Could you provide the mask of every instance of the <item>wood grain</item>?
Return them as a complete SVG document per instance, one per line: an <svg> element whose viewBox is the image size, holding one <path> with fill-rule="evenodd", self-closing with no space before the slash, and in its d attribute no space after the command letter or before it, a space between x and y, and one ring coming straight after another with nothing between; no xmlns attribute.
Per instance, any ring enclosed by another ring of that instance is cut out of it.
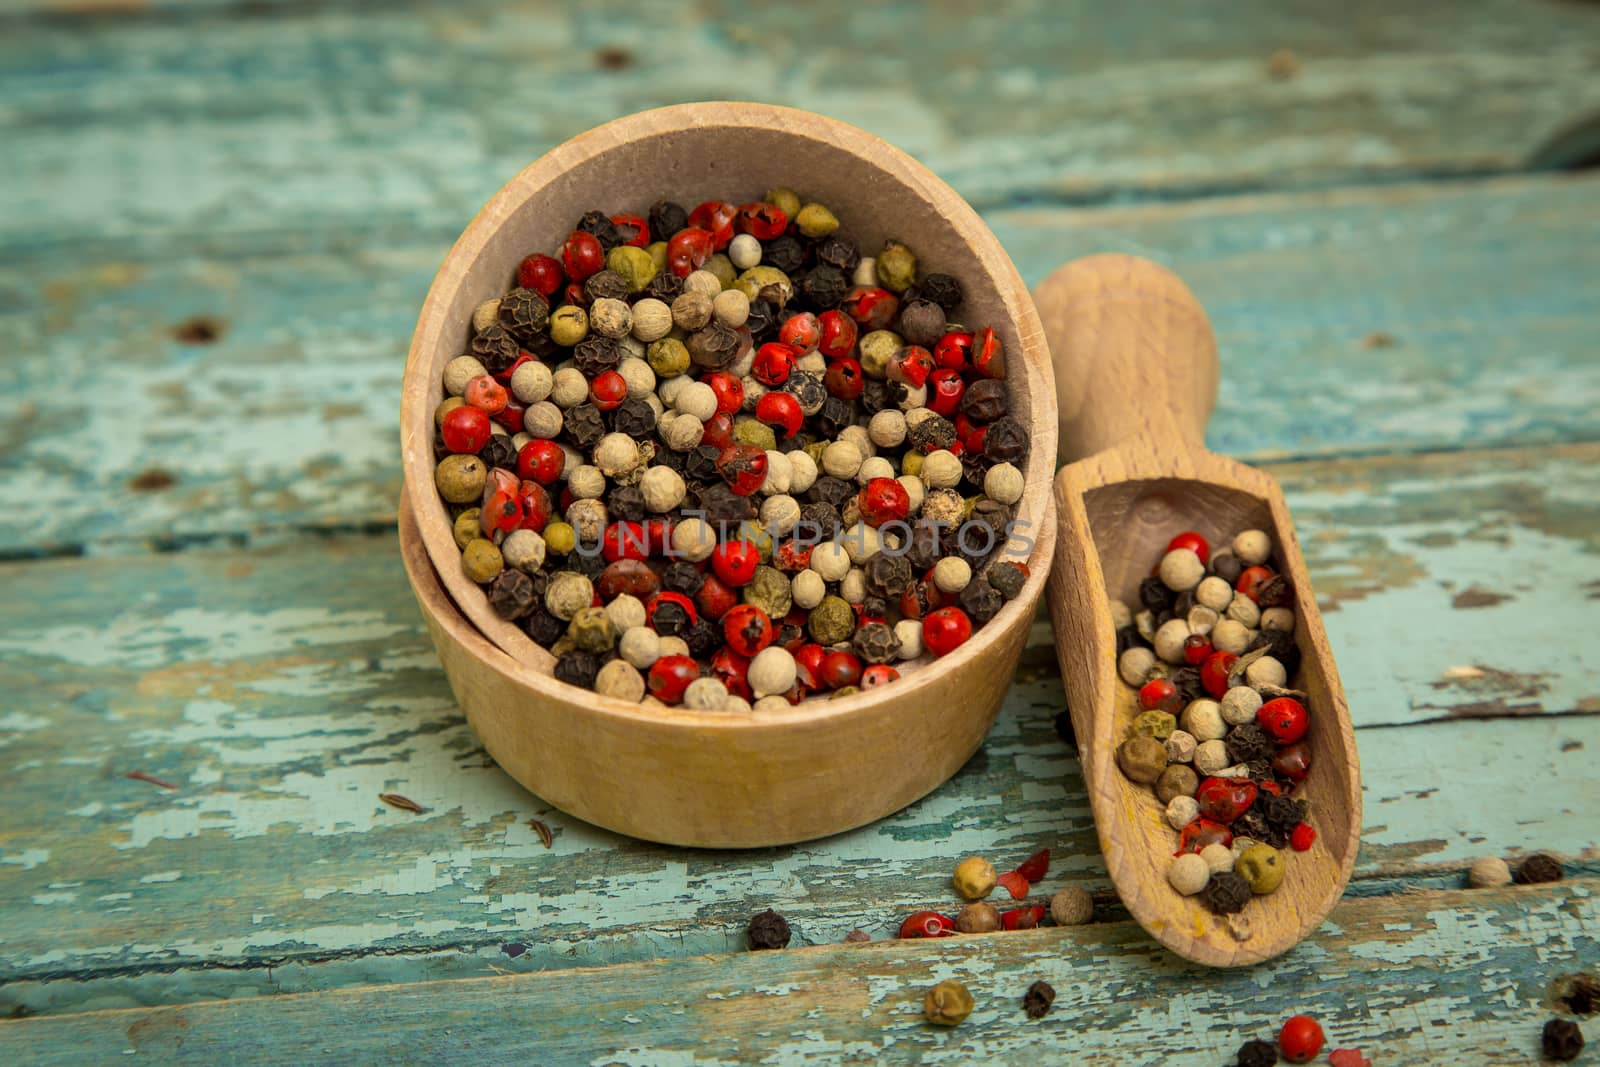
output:
<svg viewBox="0 0 1600 1067"><path fill-rule="evenodd" d="M136 241L13 250L0 264L0 387L23 400L0 411L0 555L61 554L268 543L281 536L391 526L400 483L392 433L404 344L450 235L426 242L402 231L365 238L301 228L266 235L213 235L192 245ZM1030 285L1068 258L1112 249L1153 257L1182 273L1212 317L1223 353L1223 381L1207 445L1240 458L1356 454L1600 439L1600 363L1594 361L1584 274L1572 268L1600 241L1600 179L1535 179L1247 198L1137 208L993 212L987 217ZM179 344L172 331L196 313L216 316L223 332L212 344ZM153 471L171 476L165 488L139 488ZM227 425L196 418L195 411L227 413ZM84 438L117 442L111 450L82 448Z"/></svg>
<svg viewBox="0 0 1600 1067"><path fill-rule="evenodd" d="M645 846L552 814L486 760L451 697L407 588L392 535L237 550L0 565L0 686L28 700L0 711L0 804L9 814L0 844L0 1010L128 1006L529 969L566 968L734 949L749 914L774 905L796 920L804 942L838 941L855 926L886 937L910 910L951 903L945 884L956 861L975 852L1012 864L1040 846L1055 850L1050 883L1109 889L1076 760L1051 727L1064 702L1047 625L1036 623L1016 681L981 752L940 791L879 823L820 843L743 854ZM1475 856L1544 847L1577 857L1597 847L1587 813L1600 801L1600 658L1569 635L1591 612L1600 580L1600 445L1290 464L1268 468L1283 480L1347 688L1369 788L1354 893L1393 891L1396 877L1449 885ZM377 794L399 791L429 809L419 817L385 807ZM1504 780L1542 783L1541 789L1485 790L1485 759ZM139 769L180 785L176 793L121 777ZM1504 595L1492 604L1453 606L1471 587ZM527 819L550 822L556 847L546 852Z"/></svg>
<svg viewBox="0 0 1600 1067"><path fill-rule="evenodd" d="M613 966L593 970L354 988L315 995L262 997L155 1010L101 1011L0 1023L0 1053L17 1065L110 1062L128 1054L213 1062L536 1062L542 1064L859 1063L868 1059L956 1064L1037 1062L1054 1054L1086 1065L1225 1063L1246 1039L1271 1036L1286 1014L1305 1011L1322 1021L1331 1048L1355 1046L1380 1063L1528 1063L1536 1059L1553 978L1594 964L1597 878L1499 890L1427 892L1344 902L1303 947L1251 971L1210 972L1152 952L1141 930L1127 922L927 941L821 947ZM932 1027L921 1019L925 988L950 977L972 990L977 1010L956 1030ZM1049 1016L1030 1023L1021 1010L1022 993L1036 980L1048 980L1058 995Z"/></svg>

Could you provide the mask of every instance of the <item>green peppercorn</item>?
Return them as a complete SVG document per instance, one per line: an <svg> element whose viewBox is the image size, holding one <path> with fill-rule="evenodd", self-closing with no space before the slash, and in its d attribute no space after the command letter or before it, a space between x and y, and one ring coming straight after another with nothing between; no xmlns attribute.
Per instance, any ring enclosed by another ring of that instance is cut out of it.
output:
<svg viewBox="0 0 1600 1067"><path fill-rule="evenodd" d="M791 221L795 220L802 208L802 203L797 192L787 187L777 187L767 191L764 198L766 202L772 204L782 210Z"/></svg>
<svg viewBox="0 0 1600 1067"><path fill-rule="evenodd" d="M808 203L801 207L793 217L797 229L806 237L815 239L825 237L835 232L839 228L840 222L830 209L819 203Z"/></svg>
<svg viewBox="0 0 1600 1067"><path fill-rule="evenodd" d="M755 266L737 276L731 286L752 302L761 298L770 299L781 307L787 304L794 294L794 286L787 274L771 266Z"/></svg>
<svg viewBox="0 0 1600 1067"><path fill-rule="evenodd" d="M458 548L464 550L471 541L481 536L481 508L470 508L458 515L453 524L453 536Z"/></svg>
<svg viewBox="0 0 1600 1067"><path fill-rule="evenodd" d="M1135 735L1122 743L1117 750L1117 761L1126 776L1133 781L1146 784L1154 782L1168 765L1166 749L1162 742L1146 735Z"/></svg>
<svg viewBox="0 0 1600 1067"><path fill-rule="evenodd" d="M859 686L850 685L834 690L828 699L841 699L846 697L855 695L861 691Z"/></svg>
<svg viewBox="0 0 1600 1067"><path fill-rule="evenodd" d="M587 337L589 330L588 315L584 308L571 304L558 307L551 315L549 327L549 335L556 344L565 347L571 347L576 345Z"/></svg>
<svg viewBox="0 0 1600 1067"><path fill-rule="evenodd" d="M611 650L615 645L618 635L610 616L603 607L589 606L576 612L569 623L568 632L579 649L598 654Z"/></svg>
<svg viewBox="0 0 1600 1067"><path fill-rule="evenodd" d="M944 980L928 990L924 999L924 1013L927 1020L937 1025L954 1026L965 1020L972 1012L974 1005L973 996L963 984L954 980Z"/></svg>
<svg viewBox="0 0 1600 1067"><path fill-rule="evenodd" d="M895 332L886 329L870 331L859 340L859 360L864 374L869 378L884 379L888 368L905 346L903 338Z"/></svg>
<svg viewBox="0 0 1600 1067"><path fill-rule="evenodd" d="M1279 850L1266 844L1257 844L1243 850L1235 862L1234 870L1249 886L1252 893L1259 895L1271 893L1279 887L1283 879L1286 865Z"/></svg>
<svg viewBox="0 0 1600 1067"><path fill-rule="evenodd" d="M682 375L690 368L690 355L687 348L681 340L670 336L653 342L646 349L646 360L658 379L669 379Z"/></svg>
<svg viewBox="0 0 1600 1067"><path fill-rule="evenodd" d="M564 522L550 522L543 532L547 552L558 555L564 555L572 551L576 542L575 532L572 526Z"/></svg>
<svg viewBox="0 0 1600 1067"><path fill-rule="evenodd" d="M770 563L774 546L774 539L763 523L758 520L742 520L734 534L734 539L746 542L756 547L760 563Z"/></svg>
<svg viewBox="0 0 1600 1067"><path fill-rule="evenodd" d="M764 451L772 451L776 449L776 436L772 427L751 416L742 416L734 424L732 435L736 442L758 448Z"/></svg>
<svg viewBox="0 0 1600 1067"><path fill-rule="evenodd" d="M829 595L812 611L807 624L808 631L816 642L826 647L847 641L853 633L855 626L854 612L847 601L836 595Z"/></svg>
<svg viewBox="0 0 1600 1067"><path fill-rule="evenodd" d="M915 254L904 245L891 240L875 259L877 277L880 285L893 292L900 293L916 283L917 261Z"/></svg>
<svg viewBox="0 0 1600 1067"><path fill-rule="evenodd" d="M758 566L752 579L743 589L742 598L745 603L761 608L772 620L780 620L790 612L792 605L791 581L783 573L769 566Z"/></svg>
<svg viewBox="0 0 1600 1067"><path fill-rule="evenodd" d="M468 579L478 584L485 584L493 580L503 569L503 560L500 550L489 540L480 537L471 541L463 551L462 562L464 572Z"/></svg>
<svg viewBox="0 0 1600 1067"><path fill-rule="evenodd" d="M628 245L620 245L610 250L606 258L607 269L615 272L623 277L631 294L641 292L657 273L657 267L649 252L645 249Z"/></svg>
<svg viewBox="0 0 1600 1067"><path fill-rule="evenodd" d="M668 249L668 242L664 240L659 240L650 243L646 249L658 274L667 269Z"/></svg>
<svg viewBox="0 0 1600 1067"><path fill-rule="evenodd" d="M1151 710L1140 713L1133 721L1133 732L1155 738L1164 741L1176 728L1176 719L1172 714L1158 710Z"/></svg>
<svg viewBox="0 0 1600 1067"><path fill-rule="evenodd" d="M701 269L707 271L717 279L722 289L726 290L732 286L738 273L731 260L725 253L719 252L711 256Z"/></svg>
<svg viewBox="0 0 1600 1067"><path fill-rule="evenodd" d="M810 457L813 462L813 466L817 467L821 467L821 457L827 446L831 442L823 440L807 443L802 450Z"/></svg>
<svg viewBox="0 0 1600 1067"><path fill-rule="evenodd" d="M441 496L449 503L461 504L476 501L482 497L487 475L487 469L482 459L475 455L467 454L454 454L445 457L436 467L435 478L436 486Z"/></svg>
<svg viewBox="0 0 1600 1067"><path fill-rule="evenodd" d="M906 452L901 461L902 474L910 476L920 476L925 456L920 452L911 450Z"/></svg>
<svg viewBox="0 0 1600 1067"><path fill-rule="evenodd" d="M1164 769L1156 780L1154 790L1159 801L1165 805L1178 796L1193 797L1199 783L1198 775L1190 766L1183 764L1171 764Z"/></svg>

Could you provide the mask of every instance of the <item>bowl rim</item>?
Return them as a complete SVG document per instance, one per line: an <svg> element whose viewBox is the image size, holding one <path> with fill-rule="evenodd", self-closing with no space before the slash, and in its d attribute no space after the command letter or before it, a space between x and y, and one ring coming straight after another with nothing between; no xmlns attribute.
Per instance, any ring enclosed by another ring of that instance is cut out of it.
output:
<svg viewBox="0 0 1600 1067"><path fill-rule="evenodd" d="M411 576L420 601L485 667L511 674L543 698L584 705L605 715L706 728L745 728L818 722L867 710L887 700L915 697L923 688L986 653L1011 627L1031 624L1054 557L1057 520L1053 489L1057 428L1053 371L1041 323L1025 283L993 233L959 194L910 155L858 127L811 112L769 104L721 101L675 105L633 113L586 131L547 151L508 181L475 215L449 250L423 301L403 371L400 421L403 479L401 507L415 526L421 563L426 561L439 596L426 598ZM891 173L938 210L966 241L982 273L990 280L1022 351L1008 363L1028 378L1030 451L1019 510L1034 520L1034 545L1025 558L1030 575L1021 592L955 652L921 664L892 685L839 699L811 698L783 709L733 713L627 701L561 683L545 670L519 660L480 629L457 602L436 561L443 555L459 556L448 521L429 524L422 509L429 501L441 507L433 484L432 410L420 371L441 344L449 309L469 270L501 226L570 169L635 141L681 129L753 127L826 142ZM401 545L411 571L410 546Z"/></svg>

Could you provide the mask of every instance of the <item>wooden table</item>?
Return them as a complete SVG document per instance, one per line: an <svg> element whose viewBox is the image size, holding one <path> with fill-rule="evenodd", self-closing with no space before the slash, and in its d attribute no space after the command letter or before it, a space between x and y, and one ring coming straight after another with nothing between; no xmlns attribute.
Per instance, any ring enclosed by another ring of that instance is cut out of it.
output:
<svg viewBox="0 0 1600 1067"><path fill-rule="evenodd" d="M1217 11L1013 0L958 18L955 5L817 3L804 23L742 3L449 5L4 0L0 27L0 745L0 1062L87 1063L138 1053L159 1061L645 1063L831 1061L1217 1063L1297 1009L1384 1064L1526 1062L1536 1056L1554 977L1599 965L1600 835L1600 176L1575 171L1600 150L1600 7L1578 2L1284 4L1250 0ZM1121 913L1108 889L1074 756L1051 729L1063 696L1042 620L989 743L951 783L882 823L826 841L749 853L694 852L629 842L551 811L489 763L451 701L395 555L397 382L416 308L450 240L496 186L546 147L617 113L715 96L790 102L865 125L923 158L983 210L1031 284L1065 258L1107 249L1146 253L1176 268L1209 306L1222 344L1225 382L1208 444L1268 467L1286 487L1348 692L1365 768L1367 825L1355 881L1325 926L1289 955L1246 972L1204 972L1167 955ZM1092 925L935 942L887 941L906 912L949 903L948 871L971 852L1007 865L1046 845L1056 857L1046 891L1074 881L1100 894ZM1496 891L1462 888L1471 859L1539 849L1567 861L1566 882ZM979 1010L953 1033L920 1022L921 989L951 975L973 987ZM781 954L740 952L747 917L769 905L789 916L798 946ZM1059 992L1048 1018L1027 1022L1019 997L1039 977ZM421 816L383 806L383 790L416 798ZM881 943L840 945L858 927ZM528 819L554 828L546 851Z"/></svg>

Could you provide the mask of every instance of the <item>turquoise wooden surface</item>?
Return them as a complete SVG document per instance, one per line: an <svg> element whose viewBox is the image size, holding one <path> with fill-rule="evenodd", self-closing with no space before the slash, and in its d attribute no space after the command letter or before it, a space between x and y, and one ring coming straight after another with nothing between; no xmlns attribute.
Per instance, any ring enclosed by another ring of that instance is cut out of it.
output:
<svg viewBox="0 0 1600 1067"><path fill-rule="evenodd" d="M1317 1010L1335 1038L1390 1062L1522 1062L1534 1050L1550 977L1595 964L1600 658L1582 639L1600 592L1600 379L1594 289L1600 186L1592 177L1525 173L1593 152L1600 10L1578 3L1320 6L1257 3L1143 15L1085 2L936 7L918 24L911 4L817 6L824 43L785 30L786 12L738 5L340 5L4 0L0 27L0 499L0 1014L53 1016L0 1023L3 1062L100 1062L132 1051L162 1058L676 1063L921 1058L929 1062L1213 1063L1293 1009ZM1069 256L1113 248L1160 258L1189 279L1216 321L1226 370L1210 445L1267 464L1285 482L1363 748L1367 828L1348 898L1314 937L1279 961L1240 975L1187 970L1126 921L1106 883L1074 758L1050 727L1063 698L1042 620L986 749L945 788L872 828L794 848L735 855L641 846L553 813L486 762L448 695L394 554L394 406L403 351L426 283L461 224L498 184L549 144L623 111L715 95L777 100L855 120L917 153L978 204L1031 283ZM1083 883L1100 901L1094 925L941 943L827 948L858 926L884 938L910 909L949 905L948 869L969 852L1013 860L1044 844L1057 850L1050 884ZM1563 854L1575 881L1491 894L1458 888L1471 858L1536 848ZM961 1031L936 1034L915 1020L916 991L946 974L966 975L985 1002ZM803 950L739 954L748 914L770 905L790 915ZM1063 992L1054 1015L1032 1027L1009 1005L1040 975ZM198 315L218 328L212 342L175 339ZM427 805L419 817L376 801L388 789ZM549 852L526 823L537 815L555 828ZM172 792L124 776L135 769L178 784ZM846 41L883 53L861 64Z"/></svg>

